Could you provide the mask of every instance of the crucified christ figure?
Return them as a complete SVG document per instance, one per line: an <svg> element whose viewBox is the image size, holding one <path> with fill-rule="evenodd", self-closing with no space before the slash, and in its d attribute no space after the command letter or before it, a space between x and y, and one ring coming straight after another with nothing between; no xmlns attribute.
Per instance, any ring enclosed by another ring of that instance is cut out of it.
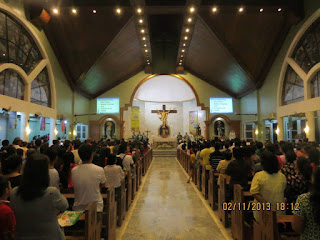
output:
<svg viewBox="0 0 320 240"><path fill-rule="evenodd" d="M167 124L167 120L168 114L169 114L171 110L166 111L162 110L163 111L157 110L157 113L161 115L161 117L159 119L163 122L162 127L165 127Z"/></svg>

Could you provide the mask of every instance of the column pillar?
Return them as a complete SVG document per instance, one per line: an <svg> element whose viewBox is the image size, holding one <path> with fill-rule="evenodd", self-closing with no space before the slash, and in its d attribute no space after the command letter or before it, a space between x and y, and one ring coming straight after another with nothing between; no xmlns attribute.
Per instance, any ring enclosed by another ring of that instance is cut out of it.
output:
<svg viewBox="0 0 320 240"><path fill-rule="evenodd" d="M313 111L309 112L306 112L305 114L307 122L306 120L306 126L310 127L309 128L309 132L305 134L309 140L310 141L314 141L316 140L315 131L316 130L315 125L315 120L314 116L315 116Z"/></svg>
<svg viewBox="0 0 320 240"><path fill-rule="evenodd" d="M279 117L277 118L278 124L278 129L276 129L280 131L277 134L277 140L279 141L283 141L284 139L284 130L283 117Z"/></svg>
<svg viewBox="0 0 320 240"><path fill-rule="evenodd" d="M205 133L205 137L208 141L210 138L209 136L210 132L209 134L210 130L210 125L211 121L204 121L206 126Z"/></svg>

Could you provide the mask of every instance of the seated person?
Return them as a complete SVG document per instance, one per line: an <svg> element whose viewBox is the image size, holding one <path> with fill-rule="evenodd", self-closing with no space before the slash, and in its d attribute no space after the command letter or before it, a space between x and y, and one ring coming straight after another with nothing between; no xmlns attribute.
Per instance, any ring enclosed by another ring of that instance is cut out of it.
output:
<svg viewBox="0 0 320 240"><path fill-rule="evenodd" d="M82 144L79 148L78 152L80 157L83 163L72 169L72 182L74 186L74 190L75 198L73 209L82 211L86 209L87 205L91 202L97 202L97 212L103 212L103 200L100 188L105 187L106 181L105 174L103 168L93 164L92 162L94 155L94 150L92 145L86 144Z"/></svg>
<svg viewBox="0 0 320 240"><path fill-rule="evenodd" d="M210 154L209 159L210 157L210 164L212 168L212 169L216 170L217 167L220 161L224 159L223 153L221 152L220 151L220 146L221 146L219 142L216 142L214 146L215 150L214 152Z"/></svg>
<svg viewBox="0 0 320 240"><path fill-rule="evenodd" d="M120 154L117 157L121 159L122 161L123 170L130 171L131 171L131 165L135 164L134 163L132 156L131 157L130 147L126 147L128 146L124 143L123 145L122 143L119 149Z"/></svg>
<svg viewBox="0 0 320 240"><path fill-rule="evenodd" d="M296 175L291 177L290 179L287 179L287 186L285 192L285 196L287 199L287 203L292 204L290 203L295 203L296 200L298 196L309 191L309 187L311 182L312 170L312 168L310 162L307 158L303 157L298 157L295 164L296 170Z"/></svg>
<svg viewBox="0 0 320 240"><path fill-rule="evenodd" d="M22 166L22 160L21 156L15 154L10 156L3 161L2 162L2 171L4 176L7 177L11 184L12 189L13 188L20 185L21 179L22 179L22 175L20 173Z"/></svg>
<svg viewBox="0 0 320 240"><path fill-rule="evenodd" d="M124 178L125 176L123 171L121 167L117 165L116 164L116 155L112 154L110 154L108 159L107 166L105 166L104 171L106 179L107 185L106 183L106 187L114 187L115 189L116 196L120 196L121 186L121 182Z"/></svg>
<svg viewBox="0 0 320 240"><path fill-rule="evenodd" d="M209 162L210 156L210 154L214 152L213 151L210 147L211 147L211 145L209 141L207 141L206 143L205 141L204 148L201 150L200 155L200 159L202 162L202 163L206 168L206 170L210 170L211 169L210 160Z"/></svg>
<svg viewBox="0 0 320 240"><path fill-rule="evenodd" d="M256 173L253 178L251 187L250 191L254 198L254 202L266 203L270 203L272 208L277 209L277 204L284 203L284 193L286 186L286 178L282 173L278 171L279 166L279 162L275 154L269 151L265 151L261 153L261 162L263 169L263 171ZM254 210L254 216L257 221L259 221L257 212ZM283 214L285 212L278 212Z"/></svg>
<svg viewBox="0 0 320 240"><path fill-rule="evenodd" d="M233 194L233 188L234 184L239 184L243 187L245 191L249 190L248 180L252 178L252 172L251 165L244 160L243 152L242 148L236 146L233 150L233 156L236 160L231 161L228 166L225 172L225 173L231 177L229 187L230 185L230 195L232 198Z"/></svg>
<svg viewBox="0 0 320 240"><path fill-rule="evenodd" d="M286 152L286 163L281 169L281 171L285 176L288 182L291 181L292 177L296 176L296 168L294 162L296 161L297 157L296 153L292 150L290 150Z"/></svg>
<svg viewBox="0 0 320 240"><path fill-rule="evenodd" d="M50 147L50 148L46 150L45 155L47 155L50 161L49 164L49 186L51 186L56 187L59 191L60 189L60 179L58 171L54 168L55 163L57 162L58 156L58 152L52 147Z"/></svg>
<svg viewBox="0 0 320 240"><path fill-rule="evenodd" d="M9 198L11 190L11 186L9 180L5 177L0 175L0 239L5 239L12 240L14 239L16 223L15 217L14 213L10 207L10 202L6 200Z"/></svg>
<svg viewBox="0 0 320 240"><path fill-rule="evenodd" d="M10 196L10 204L15 214L17 223L16 232L16 240L23 239L35 239L62 240L66 238L58 223L57 217L57 213L65 211L68 207L68 203L57 188L49 186L49 165L48 167L49 160L47 156L42 154L33 154L28 158L26 162L22 179L20 186L13 189Z"/></svg>
<svg viewBox="0 0 320 240"><path fill-rule="evenodd" d="M218 165L216 170L218 171L216 172L220 172L220 173L218 180L218 185L220 185L220 178L221 178L220 176L223 175L227 177L227 179L231 177L230 176L226 174L225 173L228 166L231 161L232 157L232 152L228 149L224 152L225 160L221 160Z"/></svg>
<svg viewBox="0 0 320 240"><path fill-rule="evenodd" d="M301 234L301 240L307 240L320 239L320 179L320 169L318 166L314 172L312 179L312 183L311 192L305 193L299 196L297 199L295 207L293 210L294 217L292 225L293 230Z"/></svg>

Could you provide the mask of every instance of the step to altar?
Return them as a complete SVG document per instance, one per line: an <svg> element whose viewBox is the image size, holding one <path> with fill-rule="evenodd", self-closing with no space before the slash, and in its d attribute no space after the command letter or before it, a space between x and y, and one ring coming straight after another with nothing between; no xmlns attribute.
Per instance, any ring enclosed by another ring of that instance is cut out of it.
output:
<svg viewBox="0 0 320 240"><path fill-rule="evenodd" d="M174 149L154 149L153 152L153 156L156 157L173 157L177 156L177 150L173 148Z"/></svg>

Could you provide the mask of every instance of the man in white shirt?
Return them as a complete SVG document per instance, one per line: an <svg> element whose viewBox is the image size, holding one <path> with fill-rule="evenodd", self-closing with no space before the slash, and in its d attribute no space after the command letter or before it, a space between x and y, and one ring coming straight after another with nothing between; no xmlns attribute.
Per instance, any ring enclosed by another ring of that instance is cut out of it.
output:
<svg viewBox="0 0 320 240"><path fill-rule="evenodd" d="M124 173L121 167L115 164L116 162L116 155L112 154L110 154L108 158L107 165L108 166L105 166L104 170L107 182L107 187L113 187L116 189L120 187L121 186L121 182L124 178Z"/></svg>
<svg viewBox="0 0 320 240"><path fill-rule="evenodd" d="M46 149L45 155L47 155L49 159L49 186L51 186L56 187L60 192L60 179L58 171L54 168L54 166L57 160L58 154L58 152L52 147L50 147L47 151Z"/></svg>
<svg viewBox="0 0 320 240"><path fill-rule="evenodd" d="M104 171L101 167L92 164L94 153L93 147L88 144L82 144L78 151L80 157L83 163L72 169L72 180L74 187L75 199L73 209L76 210L85 210L89 202L97 202L97 212L103 212L103 199L101 195L101 188L106 186L106 179Z"/></svg>
<svg viewBox="0 0 320 240"><path fill-rule="evenodd" d="M120 154L116 157L119 157L122 161L122 165L124 170L131 171L131 165L135 164L134 163L133 159L131 155L127 155L127 153L131 153L127 151L127 147L126 144L122 144L119 149Z"/></svg>

